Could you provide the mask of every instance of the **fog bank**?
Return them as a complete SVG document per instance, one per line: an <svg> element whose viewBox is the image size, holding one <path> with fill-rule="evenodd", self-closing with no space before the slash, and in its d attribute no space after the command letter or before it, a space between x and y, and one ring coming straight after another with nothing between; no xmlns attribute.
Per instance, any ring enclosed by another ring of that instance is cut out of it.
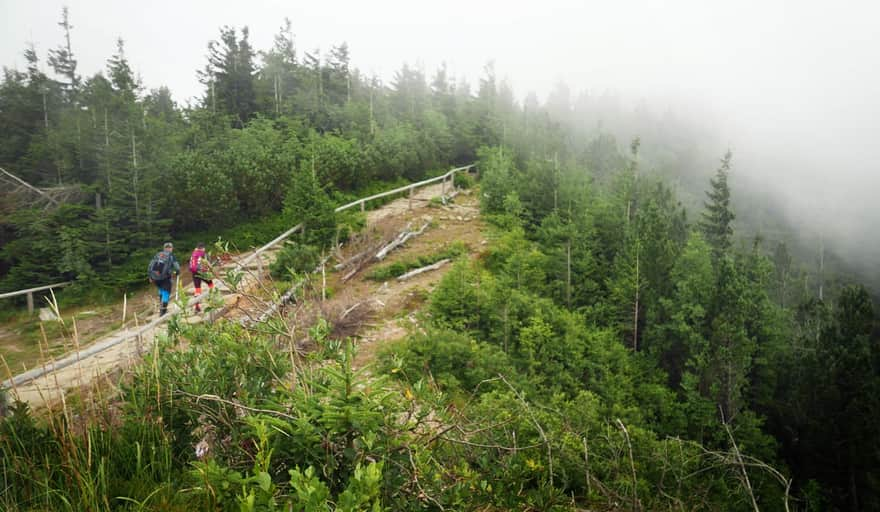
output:
<svg viewBox="0 0 880 512"><path fill-rule="evenodd" d="M876 2L756 1L729 2L625 0L611 3L548 1L540 2L476 2L457 0L428 4L401 1L302 3L266 0L248 2L150 2L83 0L27 2L0 0L0 14L6 22L0 34L0 64L24 69L23 50L27 41L34 41L41 56L61 43L60 16L62 2L69 6L73 25L72 46L84 76L103 69L118 37L124 37L129 60L148 88L168 85L179 102L202 96L195 72L204 66L207 40L218 38L220 25L249 26L254 48L267 49L286 16L292 20L299 54L317 49L327 52L334 43L349 42L354 66L389 83L404 61L422 67L428 76L444 61L452 74L476 85L486 61L494 60L498 78L507 78L520 98L532 90L544 99L561 79L574 91L600 95L609 90L630 98L675 98L676 109L713 112L710 130L717 132L719 157L728 146L734 151L735 174L779 198L779 207L793 223L822 236L876 279L880 271L870 269L880 257L880 245L871 231L880 221L880 209L872 197L880 182L875 150L880 129L880 34L875 26L880 10ZM651 108L661 113L669 107L662 100Z"/></svg>

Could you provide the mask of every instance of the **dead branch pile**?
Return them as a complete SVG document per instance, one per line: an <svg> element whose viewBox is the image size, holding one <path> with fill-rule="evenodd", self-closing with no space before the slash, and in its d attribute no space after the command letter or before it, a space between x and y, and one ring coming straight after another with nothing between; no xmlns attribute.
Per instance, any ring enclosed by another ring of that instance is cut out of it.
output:
<svg viewBox="0 0 880 512"><path fill-rule="evenodd" d="M375 258L378 262L382 260L392 251L405 243L410 239L423 233L430 223L426 222L418 231L411 231L411 223L408 223L406 227L394 240L386 245L376 254Z"/></svg>
<svg viewBox="0 0 880 512"><path fill-rule="evenodd" d="M342 339L353 336L359 332L364 325L370 323L373 319L375 315L375 309L368 301L352 303L350 302L338 303L332 306L326 303L322 308L322 315L331 325L330 339Z"/></svg>

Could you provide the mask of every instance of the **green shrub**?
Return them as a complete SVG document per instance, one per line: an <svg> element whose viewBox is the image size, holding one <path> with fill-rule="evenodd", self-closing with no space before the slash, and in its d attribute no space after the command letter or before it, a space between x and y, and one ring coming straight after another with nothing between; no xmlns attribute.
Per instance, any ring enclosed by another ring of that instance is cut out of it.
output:
<svg viewBox="0 0 880 512"><path fill-rule="evenodd" d="M261 218L248 221L225 229L219 232L199 233L200 238L195 238L190 234L184 238L192 243L185 247L195 247L195 242L213 240L219 237L230 242L231 246L243 251L253 247L258 247L270 241L293 226L287 218L281 214L274 214Z"/></svg>
<svg viewBox="0 0 880 512"><path fill-rule="evenodd" d="M278 254L276 259L270 266L270 273L273 278L278 279L282 279L289 278L291 271L302 274L312 272L320 262L320 252L315 246L296 243L287 243Z"/></svg>
<svg viewBox="0 0 880 512"><path fill-rule="evenodd" d="M476 327L479 317L479 313L475 306L478 302L477 290L474 284L478 272L466 261L458 261L453 267L443 278L431 297L429 310L432 315L432 319L437 325L457 329L465 330Z"/></svg>
<svg viewBox="0 0 880 512"><path fill-rule="evenodd" d="M449 391L472 391L482 382L500 374L516 374L514 367L506 354L499 348L493 345L474 341L465 335L449 329L437 328L413 336L380 354L380 364L384 372L418 380L428 372L442 389Z"/></svg>
<svg viewBox="0 0 880 512"><path fill-rule="evenodd" d="M469 189L473 187L475 183L474 179L469 173L463 172L458 172L454 174L453 182L455 187L462 189Z"/></svg>
<svg viewBox="0 0 880 512"><path fill-rule="evenodd" d="M464 243L460 241L456 241L441 251L440 252L423 255L413 259L409 259L395 262L385 266L378 267L368 274L367 278L375 281L383 281L400 276L411 270L421 268L435 263L444 259L454 259L468 252L468 246Z"/></svg>
<svg viewBox="0 0 880 512"><path fill-rule="evenodd" d="M284 204L283 214L291 226L302 223L303 228L297 237L308 244L323 247L331 245L337 232L337 216L333 202L307 165L303 164L298 172L291 176Z"/></svg>
<svg viewBox="0 0 880 512"><path fill-rule="evenodd" d="M343 243L349 240L353 234L362 231L366 226L366 217L365 213L358 210L348 210L337 214L337 226L336 243Z"/></svg>
<svg viewBox="0 0 880 512"><path fill-rule="evenodd" d="M377 268L370 273L367 277L372 280L377 281L383 281L403 275L407 271L408 267L404 262L396 262L391 264Z"/></svg>

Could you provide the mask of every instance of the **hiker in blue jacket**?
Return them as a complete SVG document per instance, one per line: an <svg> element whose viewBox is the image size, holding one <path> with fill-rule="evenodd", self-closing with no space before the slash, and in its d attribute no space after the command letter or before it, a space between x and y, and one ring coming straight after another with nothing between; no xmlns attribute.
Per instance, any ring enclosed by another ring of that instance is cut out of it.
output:
<svg viewBox="0 0 880 512"><path fill-rule="evenodd" d="M148 271L149 280L157 286L160 300L160 316L166 314L172 288L172 277L179 274L180 270L180 266L173 255L173 243L166 242L162 251L156 254L149 264Z"/></svg>

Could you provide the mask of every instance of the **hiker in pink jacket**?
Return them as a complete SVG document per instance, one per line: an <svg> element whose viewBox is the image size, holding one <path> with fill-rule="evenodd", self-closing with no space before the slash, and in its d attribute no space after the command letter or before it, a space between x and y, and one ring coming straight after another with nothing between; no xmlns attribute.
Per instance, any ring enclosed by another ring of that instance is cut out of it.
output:
<svg viewBox="0 0 880 512"><path fill-rule="evenodd" d="M206 253L204 243L199 243L193 252L190 259L189 268L192 275L194 290L194 294L198 297L201 293L201 282L207 283L209 291L214 289L213 276L211 270L211 265ZM200 303L195 304L195 312L201 312Z"/></svg>

